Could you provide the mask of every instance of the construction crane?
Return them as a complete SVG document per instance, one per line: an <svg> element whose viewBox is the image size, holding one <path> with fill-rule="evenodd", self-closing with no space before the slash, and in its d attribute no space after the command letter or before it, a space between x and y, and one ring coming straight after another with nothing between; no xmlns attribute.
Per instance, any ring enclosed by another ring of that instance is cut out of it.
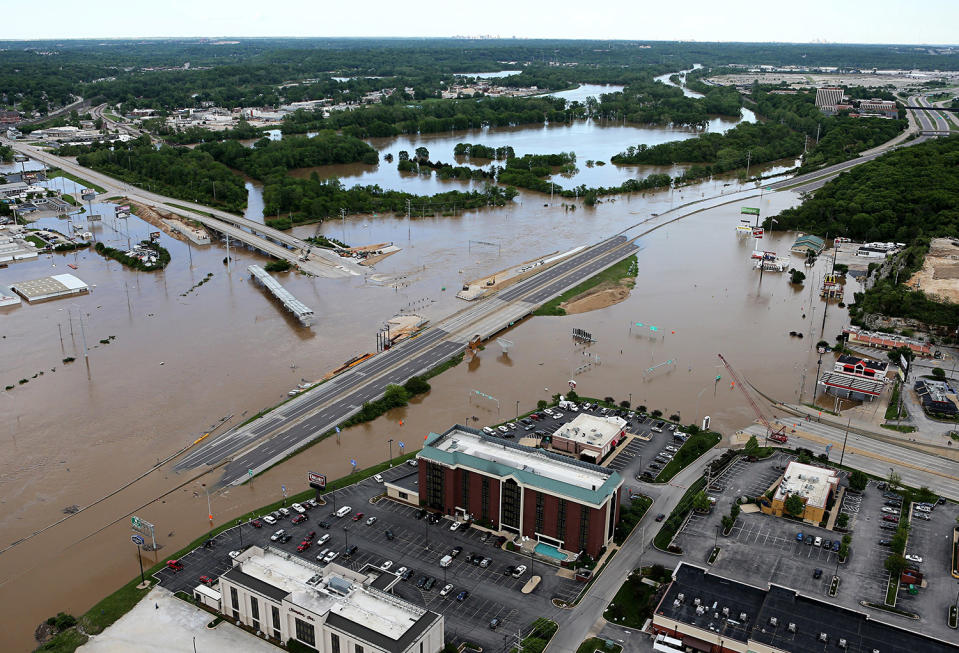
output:
<svg viewBox="0 0 959 653"><path fill-rule="evenodd" d="M766 427L766 440L770 439L783 444L789 439L785 433L786 426L774 427L768 420L760 407L753 399L746 388L746 384L743 379L726 359L722 354L717 354L720 359L745 397L761 424Z"/></svg>

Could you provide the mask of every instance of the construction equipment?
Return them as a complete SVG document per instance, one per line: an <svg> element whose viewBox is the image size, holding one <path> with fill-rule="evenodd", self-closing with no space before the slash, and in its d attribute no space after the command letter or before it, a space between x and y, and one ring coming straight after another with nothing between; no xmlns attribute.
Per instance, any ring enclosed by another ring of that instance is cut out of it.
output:
<svg viewBox="0 0 959 653"><path fill-rule="evenodd" d="M785 425L774 427L769 421L759 406L751 396L747 390L745 381L735 370L722 354L717 354L747 400L757 417L759 421L766 429L766 437L767 441L770 439L783 444L789 440L785 432Z"/></svg>

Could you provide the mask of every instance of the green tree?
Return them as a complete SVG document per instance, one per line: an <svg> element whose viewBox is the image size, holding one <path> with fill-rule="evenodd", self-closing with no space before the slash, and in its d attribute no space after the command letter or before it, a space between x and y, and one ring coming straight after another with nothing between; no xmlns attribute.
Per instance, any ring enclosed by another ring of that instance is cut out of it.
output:
<svg viewBox="0 0 959 653"><path fill-rule="evenodd" d="M942 368L936 367L932 369L931 374L935 379L940 381L945 380L946 376L945 372Z"/></svg>
<svg viewBox="0 0 959 653"><path fill-rule="evenodd" d="M703 512L708 511L711 505L708 497L704 491L701 491L695 495L693 499L693 507L696 511Z"/></svg>
<svg viewBox="0 0 959 653"><path fill-rule="evenodd" d="M383 403L389 408L399 407L407 405L409 394L403 386L392 384L387 386L384 394Z"/></svg>
<svg viewBox="0 0 959 653"><path fill-rule="evenodd" d="M412 396L428 392L431 388L430 384L421 376L413 376L403 386L409 395Z"/></svg>
<svg viewBox="0 0 959 653"><path fill-rule="evenodd" d="M789 514L793 516L798 517L803 514L805 507L805 503L798 494L789 494L784 502L784 510Z"/></svg>
<svg viewBox="0 0 959 653"><path fill-rule="evenodd" d="M869 479L865 473L859 470L853 470L849 477L849 484L851 488L857 491L863 491L867 486Z"/></svg>
<svg viewBox="0 0 959 653"><path fill-rule="evenodd" d="M836 523L836 527L844 529L848 526L849 521L850 517L848 513L842 512L837 516Z"/></svg>
<svg viewBox="0 0 959 653"><path fill-rule="evenodd" d="M891 573L894 577L898 577L907 566L909 564L902 555L897 553L892 553L884 560L884 568Z"/></svg>
<svg viewBox="0 0 959 653"><path fill-rule="evenodd" d="M801 271L794 268L790 270L790 283L798 285L803 283L806 277L806 275Z"/></svg>
<svg viewBox="0 0 959 653"><path fill-rule="evenodd" d="M735 520L732 516L724 515L721 520L724 532L728 532L731 529L735 522Z"/></svg>
<svg viewBox="0 0 959 653"><path fill-rule="evenodd" d="M901 475L894 471L895 470L891 470L887 478L888 489L891 491L895 491L897 489L901 486Z"/></svg>
<svg viewBox="0 0 959 653"><path fill-rule="evenodd" d="M548 401L540 399L542 400L538 400L537 405L537 410L541 410L545 409L548 405Z"/></svg>
<svg viewBox="0 0 959 653"><path fill-rule="evenodd" d="M748 455L754 455L759 448L758 441L755 435L751 435L744 447L744 452Z"/></svg>

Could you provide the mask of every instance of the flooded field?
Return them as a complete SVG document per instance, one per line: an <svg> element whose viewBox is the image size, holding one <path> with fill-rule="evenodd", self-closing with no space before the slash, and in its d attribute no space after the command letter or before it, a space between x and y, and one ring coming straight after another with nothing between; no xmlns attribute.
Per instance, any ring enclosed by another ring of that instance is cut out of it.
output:
<svg viewBox="0 0 959 653"><path fill-rule="evenodd" d="M0 269L0 284L70 271L92 286L91 295L0 310L0 383L16 387L0 394L5 424L0 424L0 549L63 518L65 507L90 506L187 445L225 416L230 426L279 401L302 379L314 380L356 354L375 350L375 333L385 320L399 312L415 312L434 321L465 306L453 296L463 281L554 251L594 242L685 202L741 188L735 179L718 179L681 190L618 197L570 212L536 193L523 192L509 208L465 212L452 217L354 217L320 224L318 231L354 244L394 241L403 250L376 265L365 278L315 279L291 273L274 275L316 314L316 326L304 330L248 277L246 266L266 259L245 249L234 249L229 271L221 243L201 248L161 235L174 260L162 273L134 272L91 251L49 255ZM754 419L738 391L731 390L715 353L722 352L752 382L779 399L796 399L804 366L808 368L806 393L811 393L822 304L809 293L825 262L810 273L805 287L792 288L784 275L766 273L761 283L748 258L754 243L735 236L741 202L691 216L642 237L637 285L629 299L608 309L564 318L530 318L511 329L512 354L505 358L493 342L479 357L436 378L430 394L374 423L353 428L256 478L252 486L231 489L210 497L216 524L280 497L281 483L295 492L305 488L308 469L337 477L348 473L350 457L362 467L387 458L389 438L401 437L413 446L422 436L476 416L481 424L506 418L563 389L573 376L582 395L613 396L681 415L687 423L706 413L722 431L741 427ZM78 614L137 573L136 553L126 523L134 513L155 523L162 548L158 559L186 544L208 527L204 479L179 476L165 466L59 525L0 553L0 601L8 607L2 620L12 650L28 648L35 624L61 610ZM641 141L641 129L586 124L486 134L404 137L375 145L395 152L424 144L442 158L459 141L514 145L518 152L575 149L580 159L604 157ZM112 224L112 204L90 207L106 219L91 228L97 239L120 248L156 229L134 217ZM357 172L356 181L425 192L423 185L456 183L428 179L400 180L394 166L380 165L384 172ZM798 201L792 193L774 193L748 201L768 216ZM568 337L572 327L591 330L599 340L583 354ZM824 334L831 341L842 325L845 312L831 307ZM471 388L497 397L500 406L469 403ZM792 235L765 239L765 247L786 254ZM46 218L37 224L69 233L69 219ZM630 328L636 321L660 326L657 338ZM297 236L313 235L316 225L297 228ZM381 181L359 181L363 174L382 174ZM802 341L787 335L793 330L808 332ZM565 135L581 129L573 148ZM687 133L662 130L664 140ZM677 363L645 372L669 358Z"/></svg>

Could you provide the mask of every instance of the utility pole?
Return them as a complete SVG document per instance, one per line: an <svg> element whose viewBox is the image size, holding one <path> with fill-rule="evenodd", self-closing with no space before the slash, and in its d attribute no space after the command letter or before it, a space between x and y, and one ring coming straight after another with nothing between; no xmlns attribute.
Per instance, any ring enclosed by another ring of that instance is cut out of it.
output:
<svg viewBox="0 0 959 653"><path fill-rule="evenodd" d="M226 235L227 265L228 269L228 275L231 271L230 252L230 238L228 232Z"/></svg>
<svg viewBox="0 0 959 653"><path fill-rule="evenodd" d="M847 440L848 436L849 428L851 421L851 417L849 417L847 421L847 426L845 431L840 461L839 462L839 466L842 467L846 445Z"/></svg>
<svg viewBox="0 0 959 653"><path fill-rule="evenodd" d="M408 234L408 241L411 241L411 202L408 198L406 201L407 214Z"/></svg>
<svg viewBox="0 0 959 653"><path fill-rule="evenodd" d="M747 150L747 159L746 176L748 180L749 174L749 170L751 158L751 150Z"/></svg>

